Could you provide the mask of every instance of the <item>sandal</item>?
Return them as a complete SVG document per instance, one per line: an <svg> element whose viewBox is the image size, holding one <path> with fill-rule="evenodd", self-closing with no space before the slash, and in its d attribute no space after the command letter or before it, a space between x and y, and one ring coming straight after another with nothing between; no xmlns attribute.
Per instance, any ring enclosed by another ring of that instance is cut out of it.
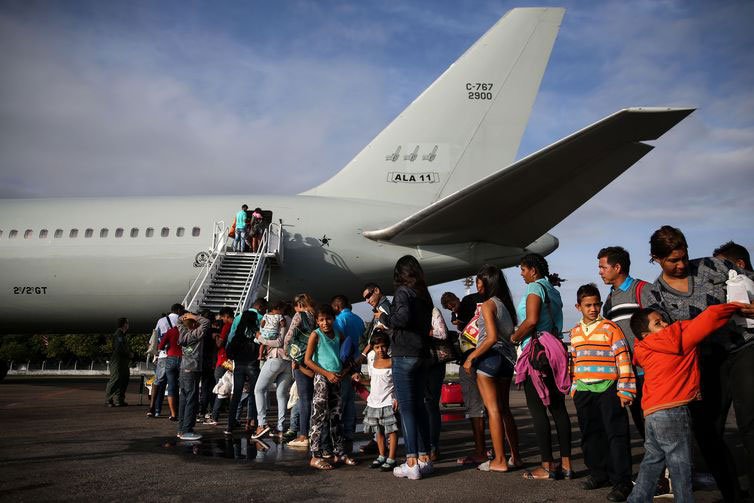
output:
<svg viewBox="0 0 754 503"><path fill-rule="evenodd" d="M324 458L311 458L310 466L316 469L321 470L332 470L334 467L328 462Z"/></svg>
<svg viewBox="0 0 754 503"><path fill-rule="evenodd" d="M465 457L458 458L456 462L457 464L462 465L479 465L479 464L484 462L486 458L480 458L482 459L472 456L463 456Z"/></svg>
<svg viewBox="0 0 754 503"><path fill-rule="evenodd" d="M374 460L370 465L370 468L374 469L376 468L380 468L386 462L386 458L384 456L380 456Z"/></svg>
<svg viewBox="0 0 754 503"><path fill-rule="evenodd" d="M487 472L500 472L505 473L509 471L508 469L504 470L493 470L491 467L491 461L487 461L483 463L482 463L477 466L477 470Z"/></svg>
<svg viewBox="0 0 754 503"><path fill-rule="evenodd" d="M359 463L358 462L358 461L345 454L341 454L343 455L334 456L333 460L334 464L337 464L342 463L349 466L353 466Z"/></svg>
<svg viewBox="0 0 754 503"><path fill-rule="evenodd" d="M393 470L396 466L396 461L393 459L389 459L389 458L381 465L380 470L384 472L388 471L392 472Z"/></svg>
<svg viewBox="0 0 754 503"><path fill-rule="evenodd" d="M523 478L527 480L557 480L558 474L554 471L550 471L542 467L540 467L547 475L535 475L533 472L528 470L523 473Z"/></svg>

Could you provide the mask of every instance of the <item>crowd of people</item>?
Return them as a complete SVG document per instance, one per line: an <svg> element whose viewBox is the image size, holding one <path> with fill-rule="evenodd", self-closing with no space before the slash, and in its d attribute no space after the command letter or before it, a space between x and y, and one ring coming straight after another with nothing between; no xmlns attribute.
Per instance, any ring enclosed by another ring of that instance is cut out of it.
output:
<svg viewBox="0 0 754 503"><path fill-rule="evenodd" d="M529 480L573 479L571 421L565 405L569 395L575 405L587 475L581 483L585 491L609 486L608 501L646 502L667 489L666 467L676 502L692 501L692 435L726 502L744 498L733 457L722 437L729 410L733 404L746 458L745 469L751 485L754 478L754 366L754 303L728 302L727 285L736 274L750 283L754 276L747 250L728 242L710 256L689 261L687 240L679 229L664 225L650 236L650 258L660 266L660 274L652 284L630 276L630 253L618 246L605 247L595 255L600 278L611 288L604 302L595 283L579 286L574 303L582 318L570 332L570 344L563 343L563 300L558 290L562 278L550 272L546 259L538 254L523 255L518 266L527 291L516 304L501 269L485 264L476 275L476 292L461 299L449 291L441 296L441 307L450 311L453 330L448 330L441 312L433 304L419 260L408 254L395 263L392 301L376 283L365 284L362 295L374 314L367 323L353 313L348 298L341 294L318 306L307 293L271 305L261 297L246 311L237 315L228 307L217 313L187 313L177 304L158 320L154 335L156 374L148 416L160 416L166 387L169 413L182 440L198 440L195 423L218 424L223 403L229 399L225 435L241 429L255 439L275 434L290 447L310 450L310 467L322 470L358 463L352 452L357 419L355 393L367 395L362 424L371 441L363 449L378 454L369 466L415 481L432 474L441 449L440 393L448 361L460 362L459 379L474 441L474 451L457 462L489 472L507 472L523 468L516 423L509 404L512 382L522 386L534 429L541 463L522 474ZM646 450L635 483L632 479L629 412ZM277 402L277 420L268 424L269 388L274 383ZM550 417L555 426L560 456L554 456ZM397 461L398 434L403 437L405 462ZM123 399L109 384L107 401ZM491 451L485 440L485 419L489 426ZM116 332L116 341L123 337L128 322ZM244 402L247 410L245 424L240 417Z"/></svg>

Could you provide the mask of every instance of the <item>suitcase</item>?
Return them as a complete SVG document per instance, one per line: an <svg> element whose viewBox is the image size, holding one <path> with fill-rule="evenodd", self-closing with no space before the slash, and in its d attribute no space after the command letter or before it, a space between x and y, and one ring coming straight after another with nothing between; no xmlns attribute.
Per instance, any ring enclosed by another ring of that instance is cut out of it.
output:
<svg viewBox="0 0 754 503"><path fill-rule="evenodd" d="M440 403L445 406L452 404L463 405L464 401L460 383L453 383L449 382L442 384L441 392Z"/></svg>

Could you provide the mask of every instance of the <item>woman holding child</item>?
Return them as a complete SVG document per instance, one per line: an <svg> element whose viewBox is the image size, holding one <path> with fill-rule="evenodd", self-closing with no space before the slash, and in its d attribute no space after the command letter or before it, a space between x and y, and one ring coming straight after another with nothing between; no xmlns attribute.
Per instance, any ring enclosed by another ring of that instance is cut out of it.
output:
<svg viewBox="0 0 754 503"><path fill-rule="evenodd" d="M570 387L570 383L557 383L553 371L545 375L535 372L525 377L524 388L527 404L534 423L534 427L542 465L534 470L525 472L524 477L528 479L556 479L562 476L570 479L573 475L570 459L571 453L571 423L565 406L564 395ZM562 303L560 295L554 287L560 285L561 279L555 274L550 274L547 262L542 255L532 253L524 256L520 262L521 275L527 286L526 295L522 298L517 307L518 318L523 320L516 331L511 336L511 341L520 345L524 349L532 342L532 336L546 332L559 339L563 324ZM548 409L554 419L558 438L561 457L560 466L555 462L553 456L550 423L547 413ZM517 381L526 374L519 372L519 368L527 364L522 351L522 358L516 365ZM558 362L567 366L567 359L564 348L560 345L563 360ZM535 386L534 379L541 379L542 386ZM552 352L558 351L556 346Z"/></svg>
<svg viewBox="0 0 754 503"><path fill-rule="evenodd" d="M495 458L479 465L478 470L506 472L510 469L509 463L518 468L522 463L519 452L517 428L509 404L509 392L516 359L516 350L510 339L516 320L516 314L510 292L501 270L491 265L484 265L476 276L476 288L483 300L478 326L477 347L468 355L463 366L465 372L470 373L475 369L477 374L477 384L488 414L490 433L494 450ZM510 460L506 460L503 438L507 438L512 454Z"/></svg>

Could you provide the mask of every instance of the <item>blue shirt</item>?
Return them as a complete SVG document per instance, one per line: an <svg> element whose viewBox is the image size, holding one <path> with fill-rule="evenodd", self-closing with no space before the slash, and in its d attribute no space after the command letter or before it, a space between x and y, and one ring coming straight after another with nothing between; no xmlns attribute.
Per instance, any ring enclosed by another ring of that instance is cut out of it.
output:
<svg viewBox="0 0 754 503"><path fill-rule="evenodd" d="M365 326L363 320L352 312L350 308L343 308L334 321L334 327L336 331L343 334L346 338L351 340L354 350L351 357L355 359L358 355L360 339L364 332Z"/></svg>
<svg viewBox="0 0 754 503"><path fill-rule="evenodd" d="M247 215L246 211L242 210L237 213L236 218L236 229L241 230L245 228Z"/></svg>
<svg viewBox="0 0 754 503"><path fill-rule="evenodd" d="M231 328L229 332L226 344L228 346L235 335L236 331L241 319L241 313L234 318ZM256 313L258 326L260 325L263 317L256 309L252 308L248 310Z"/></svg>
<svg viewBox="0 0 754 503"><path fill-rule="evenodd" d="M617 288L623 292L626 292L631 286L635 280L630 276L631 275L627 276L623 283Z"/></svg>
<svg viewBox="0 0 754 503"><path fill-rule="evenodd" d="M538 332L549 332L556 337L560 338L563 324L562 303L560 294L553 286L547 278L541 278L536 281L528 284L526 293L521 299L517 307L517 315L520 322L526 319L526 299L531 293L539 296L542 302L539 315L539 319L535 329ZM528 343L530 336L526 336L522 341L522 348ZM545 301L545 298L550 301L548 305Z"/></svg>

